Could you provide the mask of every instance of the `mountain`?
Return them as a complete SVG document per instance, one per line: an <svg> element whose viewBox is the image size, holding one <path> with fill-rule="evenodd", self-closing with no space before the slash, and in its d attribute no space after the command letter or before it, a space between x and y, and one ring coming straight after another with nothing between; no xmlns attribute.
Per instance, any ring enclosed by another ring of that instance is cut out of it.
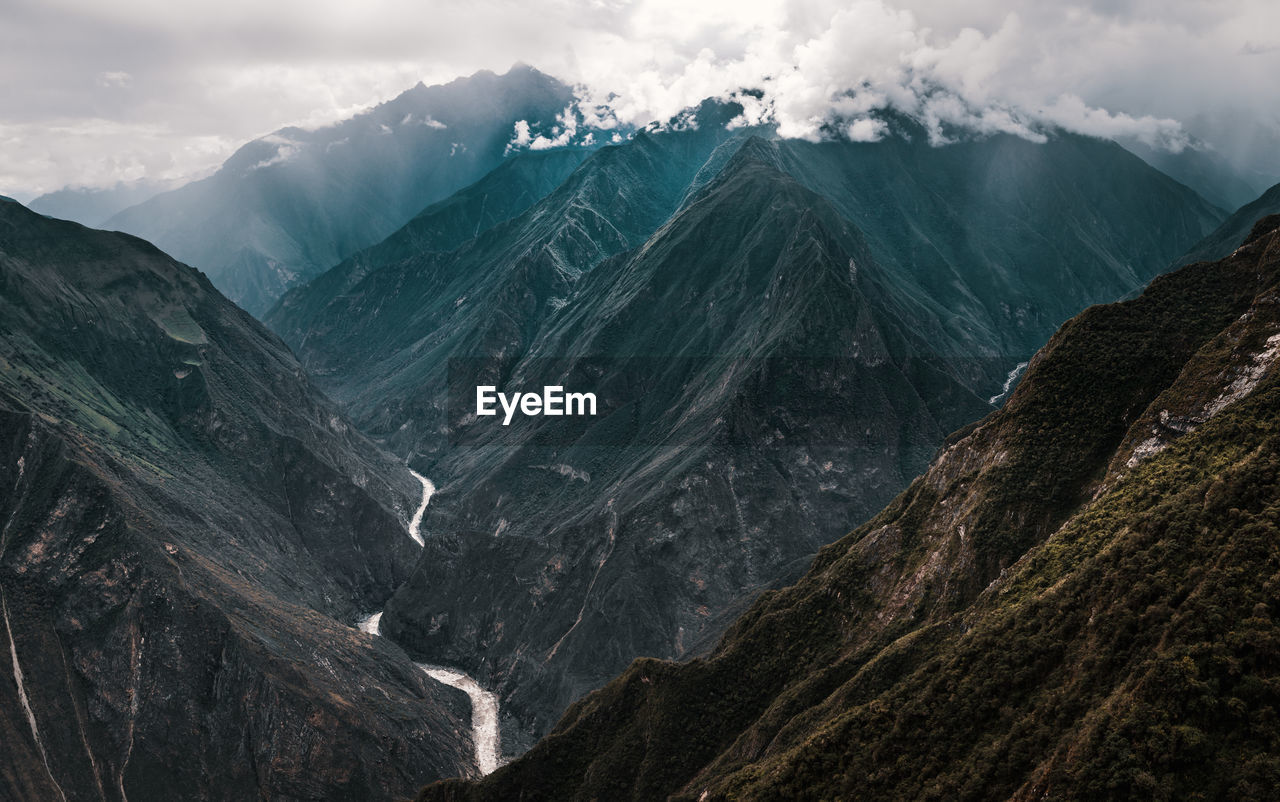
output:
<svg viewBox="0 0 1280 802"><path fill-rule="evenodd" d="M528 717L511 736L545 730L555 712L607 679L609 669L637 654L671 654L707 637L712 614L814 552L843 519L869 514L869 499L891 496L925 463L944 433L990 409L933 349L945 335L937 318L896 291L889 274L872 259L860 235L825 202L770 166L741 153L640 251L605 261L581 281L576 296L512 366L486 359L452 366L450 380L474 388L490 370L502 370L498 385L523 388L556 385L600 396L601 414L581 430L558 435L552 425L489 426L456 409L448 424L458 444L433 464L432 476L447 477L427 526L433 534L426 563L387 605L383 631L417 651L464 664L480 663L502 684L510 712ZM762 537L760 521L771 521L788 532L785 538ZM880 422L893 436L868 436L869 421Z"/></svg>
<svg viewBox="0 0 1280 802"><path fill-rule="evenodd" d="M685 130L649 131L589 155L555 192L450 251L423 251L337 271L291 293L266 319L362 428L433 480L439 489L425 518L426 558L387 604L382 631L417 654L463 666L503 697L505 749L516 753L548 730L567 704L623 669L634 656L687 657L714 642L746 593L796 578L812 552L885 504L925 467L947 433L1000 403L1025 361L1061 322L1087 305L1132 293L1221 220L1221 211L1112 143L1063 134L1042 145L1002 136L937 149L909 133L877 143L792 143L712 124L737 112L706 103ZM596 421L493 423L468 414L480 384L511 390L557 385L598 394L603 408Z"/></svg>
<svg viewBox="0 0 1280 802"><path fill-rule="evenodd" d="M1277 184L1227 218L1218 228L1197 244L1178 260L1179 266L1201 261L1212 261L1224 258L1230 254L1248 234L1256 221L1264 216L1280 213L1280 184Z"/></svg>
<svg viewBox="0 0 1280 802"><path fill-rule="evenodd" d="M142 236L178 258L205 271L218 288L251 313L262 314L293 283L320 273L355 252L385 239L427 206L478 180L503 160L517 120L550 126L573 98L570 88L530 67L518 66L501 76L485 71L440 86L418 86L349 120L314 130L286 128L244 145L212 176L158 196L111 217L103 226Z"/></svg>
<svg viewBox="0 0 1280 802"><path fill-rule="evenodd" d="M1188 186L1215 205L1228 212L1234 211L1253 200L1270 183L1254 172L1240 169L1211 149L1199 143L1194 143L1176 152L1162 148L1155 148L1135 140L1121 140L1122 145L1152 166Z"/></svg>
<svg viewBox="0 0 1280 802"><path fill-rule="evenodd" d="M101 188L68 187L37 197L28 204L28 208L47 216L74 221L90 227L97 227L122 210L143 202L164 191L174 188L170 182L143 179L131 182L120 182L111 187Z"/></svg>
<svg viewBox="0 0 1280 802"><path fill-rule="evenodd" d="M407 576L420 552L404 529L422 491L410 473L363 437L307 379L285 344L217 292L204 276L137 238L43 217L10 200L0 200L0 487L0 653L1 797L6 799L153 798L391 799L429 780L473 772L465 698L427 679L401 650L346 625L381 604Z"/></svg>
<svg viewBox="0 0 1280 802"><path fill-rule="evenodd" d="M1156 280L1135 300L1090 309L1064 325L1035 359L1005 407L954 435L923 475L875 517L820 553L798 584L762 594L707 656L681 663L640 658L615 680L571 707L551 734L524 756L476 784L450 780L424 789L419 800L554 799L920 799L1270 798L1280 766L1280 744L1270 720L1279 703L1280 631L1276 627L1280 442L1280 215L1264 218L1228 260L1196 264Z"/></svg>
<svg viewBox="0 0 1280 802"><path fill-rule="evenodd" d="M1160 260L1222 219L1222 212L1111 142L1063 133L1040 145L1015 136L997 136L935 148L924 144L924 133L914 122L897 120L897 135L878 143L771 141L759 155L826 199L865 234L872 252L921 302L932 305L963 344L962 355L1001 359L1033 354L1063 321L1090 304L1113 300L1142 286L1169 264Z"/></svg>
<svg viewBox="0 0 1280 802"><path fill-rule="evenodd" d="M557 188L588 154L584 149L559 149L543 151L530 151L511 156L497 168L476 182L445 199L429 206L385 240L353 255L308 283L290 289L264 318L268 320L289 320L295 331L302 325L295 318L311 314L307 308L317 298L326 300L347 292L370 272L390 263L410 259L422 252L451 251L483 232L518 215Z"/></svg>
<svg viewBox="0 0 1280 802"><path fill-rule="evenodd" d="M380 420L372 429L378 436L389 435L406 451L438 448L434 424L406 413L405 404L424 405L416 400L427 373L442 374L449 355L491 355L509 339L523 341L549 312L565 299L578 278L604 259L642 244L678 207L696 174L719 144L733 136L722 125L741 111L739 106L706 103L701 110L706 126L654 136L641 131L623 147L605 147L595 152L549 194L513 218L488 228L468 215L483 208L492 188L539 165L525 154L444 204L426 210L402 232L290 294L264 318L299 354L308 370L364 420ZM413 247L442 217L458 211L467 222L442 224L480 232L452 250ZM421 338L430 332L439 341L429 346L442 357L404 365L406 349L422 350Z"/></svg>

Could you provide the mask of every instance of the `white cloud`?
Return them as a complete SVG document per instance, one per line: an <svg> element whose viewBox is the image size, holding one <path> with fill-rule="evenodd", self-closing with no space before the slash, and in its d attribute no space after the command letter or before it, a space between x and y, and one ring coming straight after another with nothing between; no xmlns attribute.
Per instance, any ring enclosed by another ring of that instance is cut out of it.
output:
<svg viewBox="0 0 1280 802"><path fill-rule="evenodd" d="M132 77L128 72L120 71L107 71L99 74L97 80L98 85L102 87L126 87L131 83Z"/></svg>
<svg viewBox="0 0 1280 802"><path fill-rule="evenodd" d="M1098 136L1129 136L1157 146L1181 148L1188 140L1178 121L1160 115L1113 112L1086 102L1076 90L1082 59L1108 54L1098 65L1122 77L1111 54L1111 39L1132 39L1148 22L1115 30L1116 21L1099 18L1082 27L1097 35L1097 48L1079 48L1080 24L1063 33L1038 17L1030 23L1015 10L994 17L988 33L969 26L942 33L922 24L916 13L879 0L827 3L818 0L790 10L786 30L757 29L743 34L749 44L733 57L723 58L704 46L682 65L678 59L641 54L644 63L628 64L620 58L591 70L585 99L590 103L608 103L617 117L631 124L667 117L707 96L736 97L747 108L738 124L774 123L780 136L816 140L839 131L860 141L881 138L888 129L873 113L894 110L921 120L935 144L944 144L963 131L985 134L1007 132L1041 142L1047 129L1054 126ZM735 95L742 87L762 90L760 97ZM1061 51L1051 45L1054 37L1072 41ZM1059 58L1072 63L1062 69L1051 65ZM664 76L659 61L676 65Z"/></svg>
<svg viewBox="0 0 1280 802"><path fill-rule="evenodd" d="M530 145L532 138L529 124L527 120L519 120L515 122L513 129L513 136L506 148L506 152L510 152L517 149L526 148Z"/></svg>
<svg viewBox="0 0 1280 802"><path fill-rule="evenodd" d="M855 121L846 128L846 135L849 140L856 142L870 142L877 141L884 137L887 132L887 126L883 121L871 118L862 118Z"/></svg>
<svg viewBox="0 0 1280 802"><path fill-rule="evenodd" d="M28 195L71 183L113 183L129 175L207 172L244 141L288 124L312 128L351 116L422 81L436 83L483 68L502 71L518 59L583 87L583 103L576 109L577 135L666 118L703 99L757 86L765 96L747 101L747 119L773 119L783 134L813 138L833 129L860 136L877 135L874 110L890 107L919 117L942 142L958 127L1038 136L1042 126L1059 125L1098 135L1123 134L1177 147L1184 131L1211 141L1222 153L1279 174L1280 96L1272 85L1280 69L1280 6L1272 0L1083 0L1066 4L1027 0L711 0L695 4L679 0L478 0L465 4L422 3L417 0L278 0L195 0L179 4L150 0L9 0L0 32L0 72L6 76L6 102L0 110L0 193ZM526 147L564 137L565 128L530 133Z"/></svg>
<svg viewBox="0 0 1280 802"><path fill-rule="evenodd" d="M277 134L272 134L262 138L262 141L276 146L276 152L270 157L262 160L250 166L247 170L255 170L287 161L295 156L301 151L303 144L284 136ZM391 130L383 126L384 131Z"/></svg>
<svg viewBox="0 0 1280 802"><path fill-rule="evenodd" d="M569 145L573 142L577 134L577 120L574 107L568 107L556 116L556 123L552 128L550 137L540 134L527 143L531 150L545 150ZM528 130L526 125L525 134Z"/></svg>

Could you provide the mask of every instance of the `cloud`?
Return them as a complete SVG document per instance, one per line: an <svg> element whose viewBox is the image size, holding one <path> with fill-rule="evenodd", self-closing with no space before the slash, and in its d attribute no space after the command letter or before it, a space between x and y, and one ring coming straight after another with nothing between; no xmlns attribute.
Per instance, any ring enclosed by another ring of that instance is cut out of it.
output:
<svg viewBox="0 0 1280 802"><path fill-rule="evenodd" d="M1110 39L1129 38L1149 23L1140 20L1117 32L1115 19L1085 21L1063 33L1041 15L1029 21L1015 10L996 16L989 32L966 26L944 34L923 24L915 12L878 0L858 0L836 4L809 3L802 12L789 6L790 27L780 31L758 30L746 36L749 46L727 59L704 47L680 67L677 58L664 59L678 66L666 76L654 56L645 64L616 63L615 70L595 69L584 93L587 104L607 104L617 118L632 125L669 116L707 96L736 99L747 108L738 124L774 123L780 136L816 140L840 134L864 142L886 135L885 112L907 114L924 124L933 143L944 144L963 134L1010 133L1040 142L1052 127L1098 136L1135 138L1154 146L1180 150L1189 139L1180 122L1168 116L1111 111L1082 99L1080 71L1092 68L1081 60L1108 54L1099 64L1114 70ZM1093 48L1079 48L1084 29L1097 35ZM1053 38L1069 39L1072 46L1051 47ZM1065 53L1069 64L1051 65Z"/></svg>
<svg viewBox="0 0 1280 802"><path fill-rule="evenodd" d="M1037 111L1040 118L1059 127L1093 136L1107 138L1133 138L1153 147L1179 152L1189 144L1188 137L1180 123L1170 119L1163 119L1147 116L1136 118L1124 113L1111 113L1104 110L1089 107L1077 95L1061 95L1050 105Z"/></svg>
<svg viewBox="0 0 1280 802"><path fill-rule="evenodd" d="M506 152L509 153L514 150L526 148L531 144L532 138L529 124L527 120L517 120L514 125L513 136L506 148Z"/></svg>
<svg viewBox="0 0 1280 802"><path fill-rule="evenodd" d="M541 133L534 135L527 120L520 120L515 123L513 135L506 148L506 153L525 148L536 151L564 147L574 143L578 130L578 119L580 115L574 106L569 106L557 115L555 124L550 127L549 136ZM593 138L589 141L585 138L576 144L590 145ZM591 137L590 131L586 136Z"/></svg>
<svg viewBox="0 0 1280 802"><path fill-rule="evenodd" d="M1240 50L1240 54L1245 55L1261 55L1273 53L1280 51L1280 44L1266 44L1256 43L1252 41L1246 41Z"/></svg>
<svg viewBox="0 0 1280 802"><path fill-rule="evenodd" d="M272 134L262 138L263 142L277 146L275 152L272 156L261 160L247 168L246 172L258 169L287 161L302 151L303 144L279 134ZM383 126L385 133L391 130Z"/></svg>
<svg viewBox="0 0 1280 802"><path fill-rule="evenodd" d="M132 77L128 72L120 71L107 71L99 74L97 80L98 85L102 87L127 87L131 83Z"/></svg>
<svg viewBox="0 0 1280 802"><path fill-rule="evenodd" d="M846 128L845 135L852 142L873 142L882 139L888 132L888 125L882 121L868 118L862 118L855 121Z"/></svg>
<svg viewBox="0 0 1280 802"><path fill-rule="evenodd" d="M1279 174L1280 96L1272 86L1280 54L1265 32L1280 29L1280 7L1271 0L1079 0L1065 5L1031 0L705 0L697 5L679 0L478 0L465 4L388 0L281 0L267 4L241 0L194 0L179 4L145 0L9 0L0 32L0 70L6 77L6 101L0 109L0 193L28 196L72 183L110 183L138 172L201 173L213 168L242 142L288 125L312 128L351 116L422 81L435 84L485 68L501 71L520 60L583 88L573 115L579 136L670 117L708 96L726 97L753 86L763 93L747 102L749 117L773 120L786 136L883 136L880 113L887 108L919 117L938 143L968 131L1008 131L1034 138L1056 125L1102 136L1119 132L1175 148L1189 135L1212 142L1222 154ZM531 131L524 148L564 137L561 130Z"/></svg>
<svg viewBox="0 0 1280 802"><path fill-rule="evenodd" d="M433 117L427 116L420 120L416 120L410 112L404 116L400 123L401 126L413 124L419 124L433 129L442 130L447 128L447 125L432 118Z"/></svg>

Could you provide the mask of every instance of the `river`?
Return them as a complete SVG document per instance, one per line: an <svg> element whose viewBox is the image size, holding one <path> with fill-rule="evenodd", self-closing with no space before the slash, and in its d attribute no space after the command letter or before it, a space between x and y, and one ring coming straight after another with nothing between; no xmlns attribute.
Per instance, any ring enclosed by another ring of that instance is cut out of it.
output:
<svg viewBox="0 0 1280 802"><path fill-rule="evenodd" d="M462 691L470 698L472 711L471 719L476 765L482 775L490 773L499 767L501 751L499 720L499 705L497 695L485 689L474 679L458 669L418 662L417 667L434 680ZM411 474L422 484L422 500L410 522L408 535L421 546L425 544L420 531L423 515L435 490L435 485L429 479L410 469ZM382 611L377 611L357 621L357 628L371 635L380 636Z"/></svg>

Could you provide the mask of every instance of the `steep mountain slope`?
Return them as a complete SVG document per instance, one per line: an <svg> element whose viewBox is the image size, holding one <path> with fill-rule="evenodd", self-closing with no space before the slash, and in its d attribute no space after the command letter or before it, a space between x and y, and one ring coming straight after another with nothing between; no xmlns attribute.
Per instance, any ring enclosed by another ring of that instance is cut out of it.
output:
<svg viewBox="0 0 1280 802"><path fill-rule="evenodd" d="M550 196L457 248L341 270L291 294L267 319L365 430L408 459L440 487L423 527L434 536L420 570L388 605L383 631L427 656L459 664L502 693L509 751L545 732L564 705L641 655L689 655L715 636L744 591L798 574L804 555L880 507L922 469L948 430L998 404L1025 360L1070 313L1135 290L1219 221L1221 212L1114 144L1065 135L1042 146L1005 136L939 149L903 137L873 144L776 142L709 123L733 110L704 104L695 130L649 132L592 154ZM579 392L599 387L608 410L596 427L492 427L464 415L479 383L515 390L562 383Z"/></svg>
<svg viewBox="0 0 1280 802"><path fill-rule="evenodd" d="M312 319L323 312L326 303L350 290L372 270L411 259L421 253L451 251L489 229L518 215L556 189L589 154L585 149L560 149L547 151L532 151L513 156L480 180L445 199L429 206L387 239L355 254L308 283L292 288L264 317L268 324L293 333L300 340L304 338Z"/></svg>
<svg viewBox="0 0 1280 802"><path fill-rule="evenodd" d="M156 197L111 217L103 226L144 237L180 259L202 269L223 292L251 313L262 314L294 281L320 273L356 251L381 241L426 207L480 178L502 161L516 120L550 124L571 100L570 88L530 67L517 66L501 77L486 71L439 86L418 86L350 120L315 130L287 128L243 146L213 176Z"/></svg>
<svg viewBox="0 0 1280 802"><path fill-rule="evenodd" d="M307 380L284 344L214 290L206 278L138 239L42 217L11 201L0 200L0 482L0 601L4 620L0 716L6 751L0 762L0 795L7 799L97 798L390 798L428 779L471 771L464 699L425 678L401 651L340 624L380 604L405 577L419 553L403 527L420 494L412 475L365 440ZM404 759L389 772L388 753Z"/></svg>
<svg viewBox="0 0 1280 802"><path fill-rule="evenodd" d="M521 353L548 311L564 304L578 278L607 256L639 245L744 147L823 197L864 232L873 257L902 275L900 289L944 319L974 365L971 380L997 395L1006 371L1041 345L1058 324L1085 306L1131 293L1221 221L1221 212L1112 143L1064 134L1041 146L1009 135L933 149L907 122L898 122L904 135L877 143L766 142L743 131L729 137L719 129L739 108L708 103L698 109L699 130L640 135L621 147L606 147L589 159L559 189L507 225L488 227L473 217L475 194L440 205L463 214L447 224L480 230L478 240L447 256L425 253L448 243L420 239L413 226L295 292L266 318L333 395L351 403L356 419L378 436L391 438L400 453L429 453L438 449L438 420L422 425L423 389L439 395L444 362L450 357ZM515 338L501 336L483 347L484 333L513 313L520 317ZM519 285L507 290L519 275L538 299L522 298L504 306L491 300L525 291Z"/></svg>
<svg viewBox="0 0 1280 802"><path fill-rule="evenodd" d="M1280 184L1277 184L1227 218L1218 228L1193 247L1178 262L1179 266L1201 261L1210 261L1224 258L1230 254L1248 234L1257 220L1268 215L1280 213Z"/></svg>
<svg viewBox="0 0 1280 802"><path fill-rule="evenodd" d="M369 254L387 254L391 260L364 265L365 278L348 287L346 265L291 294L266 320L295 350L303 363L334 396L346 402L366 430L392 439L400 453L437 451L442 444L444 371L449 357L523 353L546 317L565 302L578 278L604 259L642 244L677 208L694 176L717 146L733 135L722 127L741 107L706 103L699 112L708 123L697 129L653 135L641 132L624 147L605 147L594 153L553 192L515 218L486 230L451 252L424 251L401 257L405 249L427 225L412 225ZM476 208L474 203L450 201L446 208ZM425 213L420 220L432 225L436 216Z"/></svg>
<svg viewBox="0 0 1280 802"><path fill-rule="evenodd" d="M954 437L928 470L878 516L823 551L796 586L763 594L707 658L680 664L644 659L570 709L552 734L523 757L477 784L446 782L425 789L420 800L546 799L1009 798L1268 798L1280 773L1280 740L1270 722L1277 704L1280 507L1280 216L1264 219L1230 260L1192 266L1158 279L1135 301L1091 309L1066 324L1035 359L1007 406Z"/></svg>
<svg viewBox="0 0 1280 802"><path fill-rule="evenodd" d="M915 144L926 137L913 123L898 120L900 135L880 143L809 143L801 141L758 143L759 155L825 198L864 232L875 258L918 289L916 295L939 310L972 356L1029 355L1039 348L1062 322L1091 303L1113 300L1138 288L1167 267L1171 253L1219 223L1222 212L1112 142L1062 133L1041 145L1010 135L934 148Z"/></svg>

